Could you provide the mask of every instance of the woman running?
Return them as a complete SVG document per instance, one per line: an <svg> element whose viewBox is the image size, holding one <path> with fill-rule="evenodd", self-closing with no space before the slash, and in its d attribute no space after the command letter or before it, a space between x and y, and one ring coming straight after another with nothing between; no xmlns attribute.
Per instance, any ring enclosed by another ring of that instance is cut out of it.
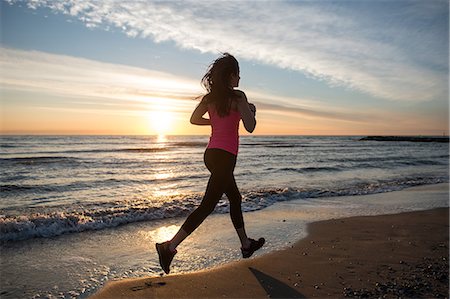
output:
<svg viewBox="0 0 450 299"><path fill-rule="evenodd" d="M230 201L230 215L234 226L241 242L241 250L243 258L249 258L254 252L262 247L265 241L263 237L258 240L248 238L245 230L241 206L242 198L235 181L233 172L235 167L239 143L239 125L241 118L245 128L250 134L254 131L256 124L255 114L256 110L255 106L247 101L246 95L242 91L233 89L238 86L240 78L238 61L232 55L225 53L211 64L201 82L208 92L202 99L200 103L193 112L190 121L193 125L210 125L212 129L211 137L204 155L204 161L207 168L211 173L204 196L201 203L188 217L174 237L168 241L156 244L160 265L167 275L170 271L170 265L177 250L177 246L199 226L214 209L224 193ZM209 119L203 117L208 111Z"/></svg>

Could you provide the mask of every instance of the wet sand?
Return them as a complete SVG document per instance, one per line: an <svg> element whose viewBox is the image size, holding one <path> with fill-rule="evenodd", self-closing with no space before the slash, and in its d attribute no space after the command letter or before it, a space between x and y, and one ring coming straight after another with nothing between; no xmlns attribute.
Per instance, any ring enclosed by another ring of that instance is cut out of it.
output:
<svg viewBox="0 0 450 299"><path fill-rule="evenodd" d="M308 226L309 235L289 248L246 260L235 262L209 270L194 273L120 280L110 282L90 298L94 299L103 298L284 298L335 297L434 298L449 298L448 268L449 264L449 208L439 208L431 210L405 213L392 215L353 217L316 222Z"/></svg>

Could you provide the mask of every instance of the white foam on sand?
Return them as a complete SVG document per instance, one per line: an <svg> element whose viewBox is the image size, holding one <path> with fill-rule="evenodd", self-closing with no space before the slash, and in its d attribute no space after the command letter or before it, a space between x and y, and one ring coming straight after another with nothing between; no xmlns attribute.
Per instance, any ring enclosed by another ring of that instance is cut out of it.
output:
<svg viewBox="0 0 450 299"><path fill-rule="evenodd" d="M158 275L161 273L154 244L171 238L186 218L173 218L164 220L141 222L110 229L61 236L56 238L27 240L2 247L2 298L33 297L86 297L107 281L113 279ZM248 235L253 238L266 237L266 245L255 256L289 246L307 235L307 223L328 219L364 215L389 214L448 206L449 183L414 187L400 191L360 196L349 196L295 200L277 203L265 209L244 214ZM240 244L228 214L213 214L183 243L178 248L178 252L172 264L172 273L197 271L234 261L240 260Z"/></svg>

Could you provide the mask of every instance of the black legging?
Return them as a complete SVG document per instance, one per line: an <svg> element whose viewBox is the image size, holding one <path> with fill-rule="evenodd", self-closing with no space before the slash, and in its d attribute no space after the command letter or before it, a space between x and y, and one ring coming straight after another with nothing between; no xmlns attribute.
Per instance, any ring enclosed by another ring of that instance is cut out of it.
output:
<svg viewBox="0 0 450 299"><path fill-rule="evenodd" d="M201 203L188 217L182 226L182 228L187 234L191 234L206 218L214 209L224 193L225 193L230 203L230 214L233 224L236 229L243 228L244 226L241 204L242 198L235 181L233 172L236 164L236 156L224 150L218 149L206 149L204 156L204 161L206 166L211 173L206 190L205 194Z"/></svg>

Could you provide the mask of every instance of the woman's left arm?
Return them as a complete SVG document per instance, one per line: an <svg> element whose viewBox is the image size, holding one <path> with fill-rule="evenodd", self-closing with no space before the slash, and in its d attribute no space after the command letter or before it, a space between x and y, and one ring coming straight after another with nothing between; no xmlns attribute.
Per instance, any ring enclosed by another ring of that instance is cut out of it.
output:
<svg viewBox="0 0 450 299"><path fill-rule="evenodd" d="M191 124L198 125L211 125L210 119L205 118L203 117L206 113L208 110L207 104L202 100L199 104L195 109L192 114L190 120Z"/></svg>

